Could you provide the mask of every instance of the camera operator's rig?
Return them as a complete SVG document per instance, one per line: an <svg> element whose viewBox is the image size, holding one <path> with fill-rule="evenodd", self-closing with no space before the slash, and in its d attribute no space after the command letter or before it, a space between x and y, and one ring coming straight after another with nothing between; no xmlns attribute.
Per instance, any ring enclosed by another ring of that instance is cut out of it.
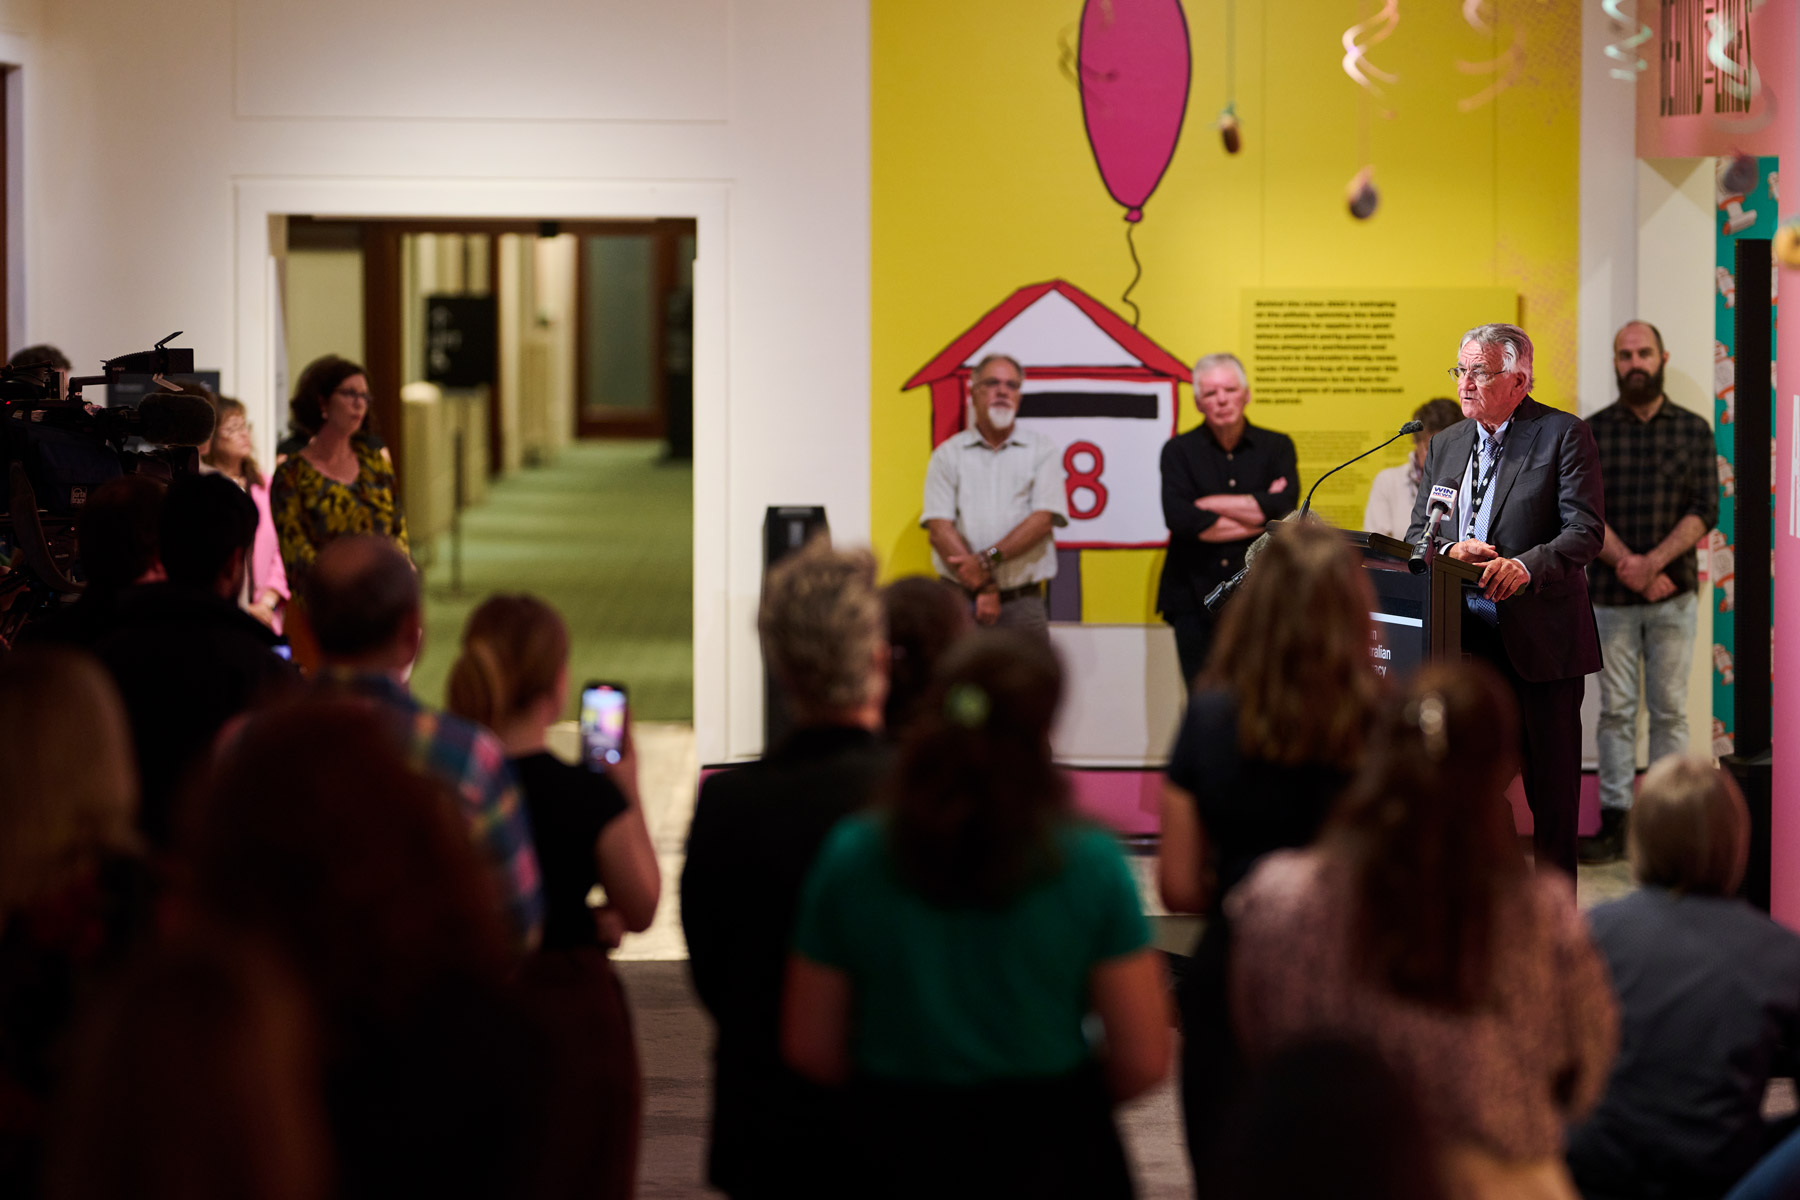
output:
<svg viewBox="0 0 1800 1200"><path fill-rule="evenodd" d="M85 587L76 544L75 524L90 495L106 482L127 473L145 473L166 481L198 470L198 447L210 440L215 416L205 398L181 391L166 376L193 373L193 350L167 347L179 332L164 338L150 350L105 360L101 375L68 378L65 391L61 373L49 367L0 368L0 564L10 558L10 570L0 575L0 648L5 648L28 621L54 608ZM134 408L102 408L82 402L82 387L99 384L114 385L125 375L149 375L165 390L149 394Z"/></svg>

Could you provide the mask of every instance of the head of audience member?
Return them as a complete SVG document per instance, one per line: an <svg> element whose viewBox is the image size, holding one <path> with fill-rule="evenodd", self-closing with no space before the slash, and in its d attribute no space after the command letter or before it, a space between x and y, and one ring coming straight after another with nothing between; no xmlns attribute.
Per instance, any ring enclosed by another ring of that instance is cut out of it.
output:
<svg viewBox="0 0 1800 1200"><path fill-rule="evenodd" d="M1234 441L1245 424L1244 411L1250 399L1250 390L1246 370L1237 356L1227 351L1207 355L1198 360L1193 371L1193 385L1196 404L1208 427L1219 439Z"/></svg>
<svg viewBox="0 0 1800 1200"><path fill-rule="evenodd" d="M303 592L307 614L323 660L329 666L370 673L387 674L402 680L416 659L422 639L421 591L417 573L409 559L393 542L371 533L336 539L322 550L304 579Z"/></svg>
<svg viewBox="0 0 1800 1200"><path fill-rule="evenodd" d="M95 660L71 650L34 646L0 659L0 764L4 764L5 787L0 787L0 930L15 914L91 875L107 858L135 854L140 846L134 827L139 789L129 724L112 680Z"/></svg>
<svg viewBox="0 0 1800 1200"><path fill-rule="evenodd" d="M1429 442L1434 435L1464 419L1461 408L1456 401L1444 398L1434 398L1419 406L1412 415L1412 419L1421 422L1425 428L1413 435L1412 463L1418 467L1422 467Z"/></svg>
<svg viewBox="0 0 1800 1200"><path fill-rule="evenodd" d="M91 1200L126 1195L154 1200L323 1200L329 1193L331 1149L317 1071L318 1044L308 1007L295 980L274 956L250 941L191 933L150 949L131 965L88 1014L74 1037L71 1072L58 1105L45 1194L55 1200Z"/></svg>
<svg viewBox="0 0 1800 1200"><path fill-rule="evenodd" d="M934 903L957 906L1001 905L1054 866L1051 836L1055 823L1069 811L1069 785L1052 763L1049 736L1062 694L1063 675L1054 651L1040 640L1010 629L981 629L959 640L945 655L923 711L908 735L888 790L892 850L903 879Z"/></svg>
<svg viewBox="0 0 1800 1200"><path fill-rule="evenodd" d="M1432 664L1421 668L1383 708L1365 767L1345 798L1328 833L1329 844L1347 854L1358 876L1358 913L1354 926L1363 962L1372 979L1394 994L1453 1011L1470 1011L1491 995L1491 950L1504 905L1527 876L1505 791L1517 769L1518 721L1513 694L1495 672L1482 664Z"/></svg>
<svg viewBox="0 0 1800 1200"><path fill-rule="evenodd" d="M66 392L68 378L72 371L72 363L60 349L51 344L35 344L21 349L13 354L7 362L8 369L17 371L36 368L41 370L45 383L54 381L58 386L58 396Z"/></svg>
<svg viewBox="0 0 1800 1200"><path fill-rule="evenodd" d="M879 729L888 683L888 656L874 557L865 550L836 550L822 534L772 568L766 577L757 621L765 662L781 685L799 726L847 725Z"/></svg>
<svg viewBox="0 0 1800 1200"><path fill-rule="evenodd" d="M881 592L886 621L890 678L884 713L884 726L890 738L899 739L919 715L939 661L950 646L974 627L967 606L959 595L940 580L927 576L909 576L891 582Z"/></svg>
<svg viewBox="0 0 1800 1200"><path fill-rule="evenodd" d="M1018 360L1006 354L994 353L986 356L977 364L971 376L971 397L978 430L986 436L1005 435L1010 431L1017 417L1025 374Z"/></svg>
<svg viewBox="0 0 1800 1200"><path fill-rule="evenodd" d="M361 702L312 700L253 714L225 746L220 760L189 806L181 844L195 909L205 917L246 935L263 938L294 967L331 1020L358 1013L386 1020L399 1018L438 982L446 978L497 979L508 962L508 941L489 874L478 860L457 805L441 783L411 767L399 738Z"/></svg>
<svg viewBox="0 0 1800 1200"><path fill-rule="evenodd" d="M1748 862L1749 818L1744 798L1732 777L1702 758L1681 755L1666 757L1653 765L1643 778L1632 808L1627 834L1628 854L1639 883L1687 895L1730 896L1737 892Z"/></svg>
<svg viewBox="0 0 1800 1200"><path fill-rule="evenodd" d="M490 597L472 613L463 631L462 651L451 670L447 690L447 709L490 728L511 746L513 732L539 734L561 714L567 697L570 641L567 626L554 608L534 595L502 594Z"/></svg>
<svg viewBox="0 0 1800 1200"><path fill-rule="evenodd" d="M1371 668L1370 651L1374 599L1356 552L1338 531L1313 521L1287 521L1274 526L1241 587L1225 607L1201 683L1230 692L1238 705L1240 746L1246 756L1282 764L1312 763L1350 771L1359 761L1371 715L1384 685Z"/></svg>
<svg viewBox="0 0 1800 1200"><path fill-rule="evenodd" d="M1659 329L1648 321L1632 320L1619 330L1614 339L1614 362L1620 397L1634 408L1647 408L1663 395L1667 356Z"/></svg>
<svg viewBox="0 0 1800 1200"><path fill-rule="evenodd" d="M367 372L361 365L335 355L327 355L308 364L299 377L289 404L291 424L299 431L316 436L328 426L346 438L366 427L373 428Z"/></svg>
<svg viewBox="0 0 1800 1200"><path fill-rule="evenodd" d="M1513 324L1491 323L1475 327L1464 334L1459 349L1457 382L1459 403L1465 417L1475 420L1491 434L1508 421L1528 394L1533 383L1533 344L1524 330Z"/></svg>
<svg viewBox="0 0 1800 1200"><path fill-rule="evenodd" d="M159 536L163 568L171 584L229 599L237 597L245 580L249 554L255 538L259 517L255 504L243 490L220 473L184 475L172 482L162 505Z"/></svg>
<svg viewBox="0 0 1800 1200"><path fill-rule="evenodd" d="M130 474L106 482L92 493L77 520L78 549L90 590L109 596L137 583L164 579L160 553L161 516L167 490L164 484L148 475Z"/></svg>
<svg viewBox="0 0 1800 1200"><path fill-rule="evenodd" d="M209 393L208 398L215 411L215 433L202 452L203 461L249 486L258 486L264 481L254 457L251 426L245 406L237 399Z"/></svg>
<svg viewBox="0 0 1800 1200"><path fill-rule="evenodd" d="M1226 1138L1219 1183L1228 1200L1312 1200L1326 1195L1343 1200L1444 1200L1448 1195L1438 1165L1438 1151L1417 1097L1375 1049L1358 1041L1322 1038L1297 1042L1276 1053L1254 1077Z"/></svg>

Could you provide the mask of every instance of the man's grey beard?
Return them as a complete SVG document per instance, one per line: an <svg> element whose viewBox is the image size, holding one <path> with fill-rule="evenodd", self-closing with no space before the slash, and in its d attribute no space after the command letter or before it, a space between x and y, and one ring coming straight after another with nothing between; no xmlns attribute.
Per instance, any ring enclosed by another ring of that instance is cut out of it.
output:
<svg viewBox="0 0 1800 1200"><path fill-rule="evenodd" d="M1003 431L1012 427L1016 418L1016 410L1002 406L990 406L987 413L990 424L997 430Z"/></svg>
<svg viewBox="0 0 1800 1200"><path fill-rule="evenodd" d="M1637 369L1618 377L1618 386L1620 398L1631 404L1647 404L1663 394L1665 369L1661 367L1653 374ZM1647 382L1633 382L1634 377L1640 381L1647 377Z"/></svg>

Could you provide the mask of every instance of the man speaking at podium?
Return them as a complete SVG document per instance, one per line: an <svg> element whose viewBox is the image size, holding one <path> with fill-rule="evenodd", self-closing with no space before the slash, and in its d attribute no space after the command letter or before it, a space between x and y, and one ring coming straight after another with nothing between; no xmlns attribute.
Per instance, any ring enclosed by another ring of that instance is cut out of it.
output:
<svg viewBox="0 0 1800 1200"><path fill-rule="evenodd" d="M1407 536L1416 546L1424 539L1435 501L1447 513L1437 524L1442 554L1484 567L1477 590L1467 591L1461 625L1464 650L1491 663L1510 684L1519 703L1522 740L1522 776L1533 819L1536 859L1575 875L1584 678L1601 667L1600 647L1584 571L1603 543L1602 488L1596 444L1584 421L1531 399L1533 346L1525 331L1511 324L1486 324L1465 333L1453 375L1464 420L1432 438Z"/></svg>

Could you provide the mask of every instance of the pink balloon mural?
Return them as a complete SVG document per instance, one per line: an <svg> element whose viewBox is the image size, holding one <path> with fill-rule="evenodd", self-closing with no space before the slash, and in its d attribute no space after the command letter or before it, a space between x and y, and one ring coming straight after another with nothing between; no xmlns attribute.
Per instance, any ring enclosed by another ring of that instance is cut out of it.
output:
<svg viewBox="0 0 1800 1200"><path fill-rule="evenodd" d="M1078 59L1084 117L1088 137L1101 177L1113 199L1126 208L1126 221L1140 222L1143 208L1165 173L1178 141L1186 109L1190 77L1190 51L1186 21L1180 0L1086 0L1082 13Z"/></svg>

